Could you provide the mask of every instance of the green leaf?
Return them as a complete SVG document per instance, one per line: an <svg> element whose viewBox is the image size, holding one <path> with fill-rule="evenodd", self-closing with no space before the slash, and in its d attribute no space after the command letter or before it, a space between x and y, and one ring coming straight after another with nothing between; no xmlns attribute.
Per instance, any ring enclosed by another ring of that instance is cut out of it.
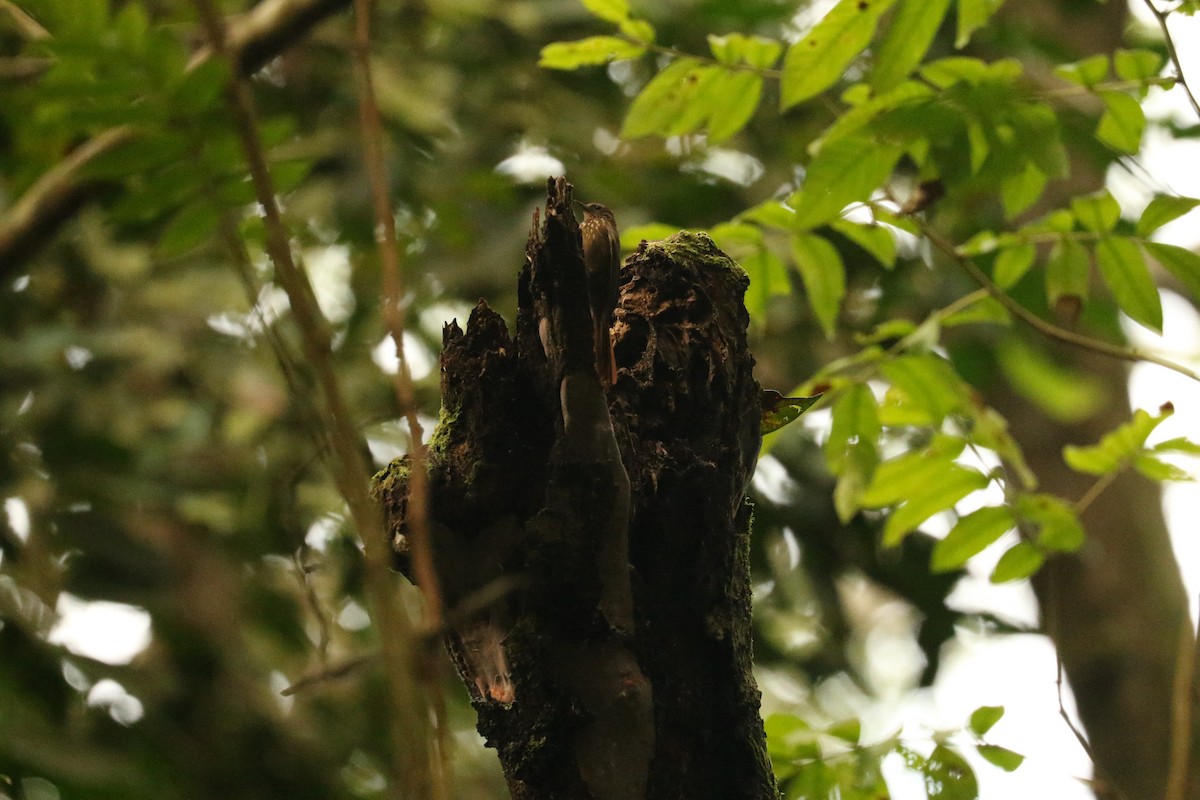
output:
<svg viewBox="0 0 1200 800"><path fill-rule="evenodd" d="M897 0L841 0L806 37L792 45L785 56L781 88L781 107L785 110L824 91L840 79L850 64L869 44L880 17Z"/></svg>
<svg viewBox="0 0 1200 800"><path fill-rule="evenodd" d="M852 384L838 393L832 405L830 435L824 447L829 468L835 474L841 474L846 462L846 451L852 446L865 443L874 449L882 430L878 415L877 403L870 388L864 384Z"/></svg>
<svg viewBox="0 0 1200 800"><path fill-rule="evenodd" d="M1003 0L958 0L957 7L957 29L954 47L960 49L966 46L974 32L984 26L996 12L1002 4Z"/></svg>
<svg viewBox="0 0 1200 800"><path fill-rule="evenodd" d="M1200 199L1190 197L1160 194L1155 196L1146 207L1136 225L1136 231L1139 236L1148 236L1162 226L1188 213L1200 204Z"/></svg>
<svg viewBox="0 0 1200 800"><path fill-rule="evenodd" d="M158 246L160 253L166 257L176 256L195 248L211 236L215 230L218 222L218 213L216 208L208 202L201 202L187 205L178 211L167 225L159 239Z"/></svg>
<svg viewBox="0 0 1200 800"><path fill-rule="evenodd" d="M900 5L876 52L874 65L870 77L871 86L876 93L889 90L900 84L915 68L926 54L949 8L950 0L900 0Z"/></svg>
<svg viewBox="0 0 1200 800"><path fill-rule="evenodd" d="M962 407L967 402L967 393L963 381L945 359L930 353L909 353L881 365L881 372L886 379L906 394L914 404L928 412L935 420L939 420Z"/></svg>
<svg viewBox="0 0 1200 800"><path fill-rule="evenodd" d="M1015 389L1056 421L1066 424L1078 422L1092 415L1109 396L1104 384L1090 373L1081 371L1055 361L1044 349L1019 337L1007 337L996 344L996 355L1001 371Z"/></svg>
<svg viewBox="0 0 1200 800"><path fill-rule="evenodd" d="M1147 251L1191 293L1193 299L1200 299L1200 255L1191 250L1173 245L1150 242L1146 242L1142 244Z"/></svg>
<svg viewBox="0 0 1200 800"><path fill-rule="evenodd" d="M1025 756L997 745L987 744L978 744L976 749L980 756L994 765L1008 772L1015 771L1023 763Z"/></svg>
<svg viewBox="0 0 1200 800"><path fill-rule="evenodd" d="M807 233L798 233L793 235L791 242L792 254L808 295L809 303L827 337L832 338L842 300L845 294L845 269L840 254L826 239Z"/></svg>
<svg viewBox="0 0 1200 800"><path fill-rule="evenodd" d="M1037 527L1037 544L1040 549L1058 552L1074 552L1082 546L1084 539L1084 531L1076 513L1070 505L1058 497L1044 494L1021 495L1016 502L1016 513L1024 521Z"/></svg>
<svg viewBox="0 0 1200 800"><path fill-rule="evenodd" d="M931 569L936 572L946 572L960 568L971 558L999 539L1003 534L1015 526L1015 521L1007 506L981 508L961 518L946 536L935 544L931 558Z"/></svg>
<svg viewBox="0 0 1200 800"><path fill-rule="evenodd" d="M948 509L968 495L987 486L989 481L986 475L974 470L951 463L935 482L922 487L888 517L882 533L882 545L888 548L900 543L906 535L935 514Z"/></svg>
<svg viewBox="0 0 1200 800"><path fill-rule="evenodd" d="M791 294L792 288L787 268L782 259L765 246L749 256L743 258L740 263L750 278L751 286L747 292L745 302L752 319L761 322L765 316L767 304L772 296Z"/></svg>
<svg viewBox="0 0 1200 800"><path fill-rule="evenodd" d="M1007 325L1011 323L1011 313L998 301L994 298L989 296L972 303L966 308L956 311L941 319L941 327L948 328L962 325L985 323Z"/></svg>
<svg viewBox="0 0 1200 800"><path fill-rule="evenodd" d="M630 17L630 10L627 0L582 0L584 7L595 16L608 22L619 23Z"/></svg>
<svg viewBox="0 0 1200 800"><path fill-rule="evenodd" d="M863 508L882 508L902 502L920 491L926 486L937 481L957 467L953 460L963 451L965 443L961 438L940 436L926 449L905 454L881 463L876 470L871 484L862 497Z"/></svg>
<svg viewBox="0 0 1200 800"><path fill-rule="evenodd" d="M1011 288L1020 280L1033 265L1036 255L1036 248L1034 244L1026 242L1002 250L996 258L993 277L996 283L1003 289Z"/></svg>
<svg viewBox="0 0 1200 800"><path fill-rule="evenodd" d="M1117 76L1123 81L1143 81L1157 77L1164 63L1163 56L1151 50L1139 49L1128 50L1120 49L1114 53L1114 65Z"/></svg>
<svg viewBox="0 0 1200 800"><path fill-rule="evenodd" d="M1105 54L1098 54L1074 63L1058 65L1054 71L1059 77L1070 82L1089 87L1102 82L1108 77L1109 67L1109 57Z"/></svg>
<svg viewBox="0 0 1200 800"><path fill-rule="evenodd" d="M1059 308L1062 298L1075 298L1081 302L1087 297L1088 291L1091 259L1085 247L1071 237L1064 237L1052 247L1046 263L1046 289L1048 302L1052 307Z"/></svg>
<svg viewBox="0 0 1200 800"><path fill-rule="evenodd" d="M930 62L923 66L920 71L923 78L942 90L957 83L962 82L974 85L986 78L988 74L988 64L981 59L962 56L952 56Z"/></svg>
<svg viewBox="0 0 1200 800"><path fill-rule="evenodd" d="M768 390L763 392L763 403L761 429L761 434L773 433L797 419L821 398L821 394L805 397L784 397L780 393Z"/></svg>
<svg viewBox="0 0 1200 800"><path fill-rule="evenodd" d="M1026 210L1041 197L1047 182L1047 177L1033 161L1026 161L1021 172L1008 175L1001 181L1001 197L1006 218L1011 219Z"/></svg>
<svg viewBox="0 0 1200 800"><path fill-rule="evenodd" d="M1133 460L1133 466L1136 471L1151 480L1158 481L1188 481L1192 480L1191 474L1179 467L1161 460L1145 453L1138 453Z"/></svg>
<svg viewBox="0 0 1200 800"><path fill-rule="evenodd" d="M762 76L747 72L729 72L722 75L714 88L714 103L720 106L720 112L712 115L707 128L710 144L720 144L738 132L749 122L757 108L761 97L763 82Z"/></svg>
<svg viewBox="0 0 1200 800"><path fill-rule="evenodd" d="M733 33L723 36L709 34L708 40L713 57L719 62L728 66L748 65L758 69L768 69L774 66L783 50L783 44L777 41L757 36L748 36L738 33Z"/></svg>
<svg viewBox="0 0 1200 800"><path fill-rule="evenodd" d="M1149 434L1173 413L1168 409L1153 417L1146 411L1138 409L1130 421L1104 435L1097 444L1084 447L1069 445L1064 448L1064 460L1073 470L1096 475L1102 475L1115 471L1142 449Z"/></svg>
<svg viewBox="0 0 1200 800"><path fill-rule="evenodd" d="M1179 437L1161 442L1149 449L1153 452L1158 453L1180 453L1195 456L1200 456L1200 443L1193 442L1183 437Z"/></svg>
<svg viewBox="0 0 1200 800"><path fill-rule="evenodd" d="M656 38L656 32L654 27L647 21L638 19L627 19L619 22L619 29L622 34L632 39L641 44L650 45L654 43Z"/></svg>
<svg viewBox="0 0 1200 800"><path fill-rule="evenodd" d="M1096 132L1098 138L1120 152L1130 154L1138 153L1145 124L1145 116L1139 101L1130 95L1117 92L1104 92L1099 94L1107 109L1101 119Z"/></svg>
<svg viewBox="0 0 1200 800"><path fill-rule="evenodd" d="M538 64L542 67L554 69L573 70L583 66L602 65L614 60L639 58L645 51L644 47L615 36L595 36L576 41L551 43L542 48Z"/></svg>
<svg viewBox="0 0 1200 800"><path fill-rule="evenodd" d="M172 92L170 99L173 107L183 114L194 114L213 107L220 98L230 78L228 63L223 59L209 59L200 63L185 74Z"/></svg>
<svg viewBox="0 0 1200 800"><path fill-rule="evenodd" d="M851 719L831 725L825 732L830 735L847 742L851 744L858 744L861 736L861 721L857 719Z"/></svg>
<svg viewBox="0 0 1200 800"><path fill-rule="evenodd" d="M843 219L838 219L830 222L830 227L853 242L872 256L886 269L890 269L894 266L896 258L896 242L894 234L886 226L875 224L862 224Z"/></svg>
<svg viewBox="0 0 1200 800"><path fill-rule="evenodd" d="M1027 578L1037 572L1045 561L1045 556L1031 544L1027 542L1020 542L1008 550L1001 558L994 569L990 577L991 583L1003 583Z"/></svg>
<svg viewBox="0 0 1200 800"><path fill-rule="evenodd" d="M716 77L719 72L718 68L702 65L694 58L680 58L670 64L644 87L632 104L626 114L621 133L622 138L636 138L652 135L667 135L685 115L697 116L691 105L705 79ZM700 124L704 118L701 114L693 123Z"/></svg>
<svg viewBox="0 0 1200 800"><path fill-rule="evenodd" d="M970 728L975 735L979 737L985 736L998 721L1003 718L1005 711L1004 706L981 706L971 713L969 724Z"/></svg>
<svg viewBox="0 0 1200 800"><path fill-rule="evenodd" d="M823 147L808 167L803 187L789 198L788 204L796 211L791 224L800 229L809 229L830 221L852 202L868 200L873 191L888 180L903 151L899 146L881 145L869 137L856 135L837 140Z"/></svg>
<svg viewBox="0 0 1200 800"><path fill-rule="evenodd" d="M1120 217L1120 206L1108 191L1104 189L1092 194L1071 199L1071 208L1080 224L1088 230L1100 233L1105 233L1113 229Z"/></svg>
<svg viewBox="0 0 1200 800"><path fill-rule="evenodd" d="M679 226L674 226L662 223L649 223L644 225L634 226L622 230L620 236L622 250L633 250L637 248L641 241L659 241L680 232Z"/></svg>
<svg viewBox="0 0 1200 800"><path fill-rule="evenodd" d="M1134 241L1128 238L1111 236L1101 239L1096 246L1096 259L1101 273L1121 310L1134 320L1158 333L1162 332L1162 309L1160 296L1147 267L1143 254Z"/></svg>
<svg viewBox="0 0 1200 800"><path fill-rule="evenodd" d="M978 796L977 779L970 765L958 754L944 745L939 744L934 749L927 761L923 771L926 791L929 800L975 800Z"/></svg>

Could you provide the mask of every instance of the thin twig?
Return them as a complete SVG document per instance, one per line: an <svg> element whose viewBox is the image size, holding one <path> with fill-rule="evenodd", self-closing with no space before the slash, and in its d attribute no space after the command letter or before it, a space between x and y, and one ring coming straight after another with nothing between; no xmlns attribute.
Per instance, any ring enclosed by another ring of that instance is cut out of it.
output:
<svg viewBox="0 0 1200 800"><path fill-rule="evenodd" d="M408 425L411 466L405 521L412 549L414 573L425 598L427 627L435 629L441 626L442 605L438 579L433 565L428 512L428 477L424 468L426 459L410 367L404 345L406 314L395 223L382 144L383 139L380 115L375 95L370 60L370 0L354 0L356 73L359 86L359 120L364 146L364 156L371 184L376 230L376 244L381 265L384 293L384 318L397 352L398 367L393 380L400 409Z"/></svg>
<svg viewBox="0 0 1200 800"><path fill-rule="evenodd" d="M1122 360L1138 363L1144 362L1161 366L1200 382L1200 374L1182 365L1159 356L1132 348L1112 344L1059 327L1039 317L1015 300L996 284L969 258L958 253L954 245L942 236L927 223L916 217L912 217L923 236L960 266L970 277L983 287L1012 314L1046 337L1086 350Z"/></svg>
<svg viewBox="0 0 1200 800"><path fill-rule="evenodd" d="M280 692L281 696L291 696L314 685L345 677L349 675L378 658L379 653L370 653L333 665L303 676Z"/></svg>
<svg viewBox="0 0 1200 800"><path fill-rule="evenodd" d="M1153 0L1144 0L1144 4L1154 16L1162 32L1169 57L1176 72L1176 77L1197 116L1200 117L1200 104L1197 100L1186 80L1174 41L1169 29L1167 20L1168 12L1161 11L1154 5Z"/></svg>
<svg viewBox="0 0 1200 800"><path fill-rule="evenodd" d="M1081 516L1090 506L1113 482L1119 474L1119 470L1114 470L1101 476L1073 506L1073 511L1077 516Z"/></svg>
<svg viewBox="0 0 1200 800"><path fill-rule="evenodd" d="M370 58L371 44L371 3L367 0L354 0L355 32L354 47L359 103L359 122L364 145L364 156L371 185L376 234L375 238L382 271L385 322L396 349L398 365L393 382L400 409L408 424L410 466L405 523L411 548L414 577L423 594L425 630L440 630L443 614L440 586L433 559L428 507L429 490L425 451L410 367L404 344L406 316L397 237L384 155L382 126L375 94ZM425 691L435 710L435 732L440 763L432 766L433 797L446 797L448 792L449 760L445 702L437 672L430 668L418 670L425 683Z"/></svg>
<svg viewBox="0 0 1200 800"><path fill-rule="evenodd" d="M1176 662L1172 699L1172 717L1170 751L1167 788L1163 800L1186 800L1190 753L1192 746L1193 677L1195 668L1197 642L1200 632L1194 630L1186 607L1185 606Z"/></svg>
<svg viewBox="0 0 1200 800"><path fill-rule="evenodd" d="M50 33L29 14L10 0L0 0L0 9L10 16L21 35L28 40L35 41L46 39L50 37Z"/></svg>
<svg viewBox="0 0 1200 800"><path fill-rule="evenodd" d="M381 509L368 494L370 475L364 445L352 422L333 367L330 325L318 307L310 282L293 257L288 232L281 216L259 134L253 100L244 78L235 74L228 87L228 104L264 218L266 250L274 266L277 278L286 293L301 335L305 357L316 375L330 431L335 479L359 532L364 549L365 585L384 658L390 709L391 760L389 764L391 793L397 797L426 797L430 788L428 712L414 686L411 653L414 625L397 601L389 569L390 558ZM224 23L211 0L194 0L216 57L229 58Z"/></svg>

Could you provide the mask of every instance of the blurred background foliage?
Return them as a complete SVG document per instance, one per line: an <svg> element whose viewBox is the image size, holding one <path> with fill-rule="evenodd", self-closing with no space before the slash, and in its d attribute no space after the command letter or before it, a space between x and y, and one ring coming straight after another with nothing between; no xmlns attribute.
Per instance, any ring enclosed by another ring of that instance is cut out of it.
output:
<svg viewBox="0 0 1200 800"><path fill-rule="evenodd" d="M363 599L360 551L312 431L322 429L309 375L262 247L262 228L222 94L229 68L214 60L188 68L203 43L191 4L177 0L25 0L0 6L0 209L14 219L22 196L84 142L113 139L82 171L88 186L62 214L61 230L0 260L0 493L7 509L0 525L0 794L17 798L380 797L388 741L381 682L372 664L286 697L279 692L303 676L375 651ZM410 314L408 337L424 417L436 419L440 326L484 299L511 318L525 238L547 174L566 173L582 197L612 206L623 228L654 222L705 230L795 187L807 146L840 112L833 103L811 102L777 114L778 86L767 81L763 107L735 140L716 148L699 136L622 141L617 134L632 95L656 74L653 58L567 73L537 66L544 45L595 34L603 27L575 0L429 0L378 5L372 63L383 113ZM935 680L941 648L961 626L1000 633L1021 627L989 614L965 614L945 602L962 572L930 573L931 537L917 533L895 550L878 550L878 515L839 522L814 426L792 425L774 439L769 476L758 484L755 555L759 662L767 681L772 752L793 796L880 796L880 760L894 752L932 781L962 778L953 750L857 749L858 727L828 727L855 717L877 697L903 693ZM336 329L337 371L377 465L404 451L380 312L380 281L351 64L351 21L339 2L310 3L320 20L253 68L252 84L292 240ZM927 267L928 252L903 246L897 268L886 272L848 239L835 237L849 287L836 336L826 337L792 272L751 290L759 381L785 391L859 347L853 337L893 317L916 321L976 288L960 272ZM1121 369L1097 368L1016 329L980 325L943 341L958 370L1034 439L1089 441L1127 417ZM1119 4L1011 2L971 43L975 56L1020 58L1036 84L1056 64L1119 45L1128 20ZM674 48L703 55L710 32L795 37L811 7L773 0L672 0L636 8ZM466 694L443 663L454 742L455 798L504 797L495 757L480 746ZM1098 185L1118 154L1093 138L1100 105L1066 106L1059 117L1073 177L1054 185L1041 211ZM957 237L1006 225L994 195L962 191L940 210L939 226ZM866 645L879 608L899 603L908 657L882 669ZM1097 335L1120 338L1115 307L1099 296L1088 307L1084 323ZM234 31L252 21L249 2L222 2ZM855 757L824 761L820 739L841 740ZM930 57L954 53L950 23L936 37ZM1012 293L1044 311L1039 288L1023 282ZM1135 512L1154 519L1156 493L1146 492ZM292 392L275 350L293 353L284 361L299 391ZM1143 31L1140 46L1163 49Z"/></svg>

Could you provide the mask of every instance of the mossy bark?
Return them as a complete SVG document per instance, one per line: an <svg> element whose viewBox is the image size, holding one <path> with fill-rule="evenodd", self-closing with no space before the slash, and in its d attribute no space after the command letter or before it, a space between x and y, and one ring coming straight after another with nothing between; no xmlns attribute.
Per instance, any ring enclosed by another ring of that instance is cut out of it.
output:
<svg viewBox="0 0 1200 800"><path fill-rule="evenodd" d="M462 331L455 322L446 327L442 359L443 413L431 444L429 460L434 556L448 608L459 608L447 645L472 695L482 733L498 751L513 797L553 800L627 798L776 798L752 672L748 545L750 510L743 496L758 452L761 396L746 343L745 273L705 236L684 233L639 248L624 264L613 330L619 379L606 393L596 371L578 227L570 210L571 186L561 179L550 183L544 226L536 217L520 279L516 338L482 301ZM398 463L378 477L376 491L389 512L399 564L404 569L405 465Z"/></svg>

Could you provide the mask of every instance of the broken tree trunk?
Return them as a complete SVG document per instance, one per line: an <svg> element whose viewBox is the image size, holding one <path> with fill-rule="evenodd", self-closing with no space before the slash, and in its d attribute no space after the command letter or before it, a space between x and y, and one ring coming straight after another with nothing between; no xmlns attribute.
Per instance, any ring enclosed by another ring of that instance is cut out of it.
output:
<svg viewBox="0 0 1200 800"><path fill-rule="evenodd" d="M760 394L746 342L745 273L705 236L683 233L642 247L624 264L613 330L619 378L607 395L597 375L578 225L571 212L571 185L561 179L550 181L544 226L536 214L520 282L515 342L500 317L480 301L463 332L454 321L446 326L441 360L443 408L428 451L433 554L453 628L446 643L478 711L479 730L497 750L513 797L546 800L676 800L680 798L776 798L751 666L751 634L748 550L750 511L743 497L760 443ZM376 494L387 507L400 569L406 571L406 463L399 460L377 476Z"/></svg>

